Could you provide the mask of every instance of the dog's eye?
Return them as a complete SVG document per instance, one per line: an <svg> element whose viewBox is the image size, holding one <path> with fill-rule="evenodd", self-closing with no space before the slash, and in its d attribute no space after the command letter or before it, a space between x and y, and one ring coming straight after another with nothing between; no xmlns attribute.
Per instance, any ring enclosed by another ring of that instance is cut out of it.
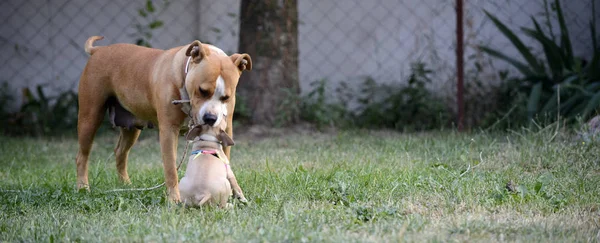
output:
<svg viewBox="0 0 600 243"><path fill-rule="evenodd" d="M219 99L223 102L227 102L229 100L230 96L226 96L228 95L222 97Z"/></svg>
<svg viewBox="0 0 600 243"><path fill-rule="evenodd" d="M210 94L211 93L207 90L200 88L199 89L200 94L204 97L208 97Z"/></svg>

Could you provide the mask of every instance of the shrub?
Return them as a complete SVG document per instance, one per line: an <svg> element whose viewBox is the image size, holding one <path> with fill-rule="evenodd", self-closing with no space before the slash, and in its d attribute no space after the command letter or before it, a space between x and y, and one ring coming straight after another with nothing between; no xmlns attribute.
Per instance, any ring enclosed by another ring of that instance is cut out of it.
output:
<svg viewBox="0 0 600 243"><path fill-rule="evenodd" d="M70 90L62 92L55 96L50 97L44 91L44 85L37 85L34 93L28 88L23 88L23 103L17 112L2 111L2 116L7 118L2 119L2 133L9 135L37 135L35 136L49 135L68 130L74 130L77 124L78 97L76 93ZM14 100L14 97L8 93L7 85L3 85L0 95L3 99Z"/></svg>
<svg viewBox="0 0 600 243"><path fill-rule="evenodd" d="M310 83L311 91L301 99L300 113L300 117L302 120L310 122L316 125L318 129L322 129L325 126L344 126L348 125L349 117L348 118L349 112L347 106L347 102L345 102L338 89L337 99L331 99L329 94L333 93L328 88L328 83L326 79L322 79ZM339 85L344 88L347 86L344 82Z"/></svg>
<svg viewBox="0 0 600 243"><path fill-rule="evenodd" d="M409 76L407 85L381 84L377 84L373 79L369 78L364 82L361 93L365 95L359 98L360 107L355 115L355 121L360 127L379 128L393 128L399 130L426 130L438 128L446 126L450 123L451 115L443 101L425 87L432 81L429 77L433 70L427 69L424 63L418 62L411 65L411 75Z"/></svg>
<svg viewBox="0 0 600 243"><path fill-rule="evenodd" d="M333 93L328 89L327 80L323 79L311 83L312 90L302 98L301 113L301 118L306 121L313 122L320 128L324 125L345 127L352 126L363 128L389 128L407 131L435 129L450 124L451 114L442 100L425 87L431 82L429 75L433 72L426 68L425 64L419 62L412 65L407 84L382 84L377 82L371 77L367 77L357 92L343 82L338 86L336 98L328 98L328 94Z"/></svg>
<svg viewBox="0 0 600 243"><path fill-rule="evenodd" d="M492 56L507 62L517 69L523 77L514 79L507 84L518 93L525 94L527 101L521 105L526 105L527 117L528 121L541 118L551 121L560 117L573 121L580 116L586 119L597 113L600 106L600 50L597 44L594 21L590 21L590 27L593 46L593 53L591 61L586 61L573 55L572 46L567 27L563 15L560 0L555 0L554 4L560 28L560 44L552 34L546 35L535 18L531 17L535 28L522 27L521 31L526 35L531 37L541 45L546 58L541 60L535 57L529 47L524 44L516 34L489 12L485 12L502 34L506 36L519 52L526 62L522 62L499 51L486 46L479 46L482 50Z"/></svg>

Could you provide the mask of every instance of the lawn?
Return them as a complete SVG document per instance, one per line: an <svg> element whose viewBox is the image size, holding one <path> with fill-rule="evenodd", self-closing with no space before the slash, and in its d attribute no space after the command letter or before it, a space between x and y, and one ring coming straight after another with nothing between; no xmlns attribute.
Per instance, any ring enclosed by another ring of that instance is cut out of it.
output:
<svg viewBox="0 0 600 243"><path fill-rule="evenodd" d="M156 132L145 132L130 154L129 172L133 184L125 185L118 182L112 150L116 141L116 133L108 131L96 138L90 162L91 192L76 192L75 187L75 159L77 144L73 135L66 135L61 138L0 138L0 241L126 241L297 242L463 241L600 242L600 144L581 141L569 132L555 133L552 128L542 130L501 133L443 131L428 133L398 133L390 131L344 131L324 133L301 131L274 133L267 137L239 133L232 154L232 165L241 186L251 203L245 206L239 204L231 211L208 208L186 208L166 202L164 188L147 191L108 192L118 188L146 188L162 183L163 174ZM184 141L180 140L179 155L183 153ZM184 174L185 164L179 172L180 177Z"/></svg>

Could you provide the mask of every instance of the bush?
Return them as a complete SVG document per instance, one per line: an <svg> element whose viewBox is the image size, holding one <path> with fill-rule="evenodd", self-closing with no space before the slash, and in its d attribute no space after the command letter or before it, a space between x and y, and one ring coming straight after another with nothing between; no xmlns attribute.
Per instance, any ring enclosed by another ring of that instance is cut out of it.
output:
<svg viewBox="0 0 600 243"><path fill-rule="evenodd" d="M325 79L316 81L311 84L312 90L302 98L301 113L301 119L317 124L318 129L325 125L346 127L351 126L362 128L389 128L406 131L415 131L434 129L450 125L451 114L440 97L438 97L426 88L427 84L431 83L429 76L432 71L426 68L424 64L419 62L412 65L411 72L407 84L380 84L370 77L366 78L359 90L358 94L344 82L338 86L336 99L328 98L329 90ZM351 104L355 103L356 107L350 108Z"/></svg>
<svg viewBox="0 0 600 243"><path fill-rule="evenodd" d="M560 44L552 34L546 35L536 19L532 17L534 28L521 27L521 31L526 35L531 37L541 45L546 58L542 59L536 58L528 47L517 37L515 33L490 13L485 12L495 25L511 42L523 57L526 62L524 63L512 57L486 46L480 46L481 50L499 59L506 61L518 70L522 76L507 83L509 86L506 92L511 93L523 94L526 100L516 99L517 103L511 102L517 106L526 106L526 120L542 119L546 121L553 121L562 117L570 121L575 121L577 117L588 118L597 113L600 106L600 50L597 43L595 22L590 20L590 27L593 46L593 56L590 62L573 55L572 46L568 30L566 26L559 0L555 0L554 5L560 27Z"/></svg>
<svg viewBox="0 0 600 243"><path fill-rule="evenodd" d="M11 116L12 114L8 108L11 103L14 102L15 98L12 93L9 87L7 82L2 82L2 84L0 84L0 124L2 127L2 131L6 130L10 120L11 120Z"/></svg>
<svg viewBox="0 0 600 243"><path fill-rule="evenodd" d="M318 129L322 129L324 126L328 126L332 127L337 126L347 126L350 119L347 104L340 95L339 88L337 94L338 94L337 99L332 101L329 94L333 93L328 88L328 84L326 79L323 79L312 82L310 85L312 90L308 94L301 99L300 112L300 117L302 120L310 122L316 125ZM346 83L341 83L340 87L346 87Z"/></svg>
<svg viewBox="0 0 600 243"><path fill-rule="evenodd" d="M360 127L377 128L391 128L399 130L426 130L438 128L446 126L450 124L451 116L449 111L443 101L426 88L427 84L431 83L429 75L433 72L426 68L425 64L419 62L411 65L411 74L408 80L408 85L378 84L372 79L368 79L364 82L361 93L365 95L358 99L360 106L355 115L355 121Z"/></svg>
<svg viewBox="0 0 600 243"><path fill-rule="evenodd" d="M39 136L56 134L68 130L75 130L77 123L78 97L76 93L70 90L61 93L52 97L47 96L43 89L45 85L38 85L35 90L35 94L28 88L23 88L23 103L17 112L12 112L2 109L2 129L0 132L7 135L34 135ZM4 83L0 92L0 97L3 103L10 100L14 100L14 96L11 95L7 84Z"/></svg>
<svg viewBox="0 0 600 243"><path fill-rule="evenodd" d="M234 119L233 121L235 124L242 123L242 124L246 123L250 120L251 116L251 112L249 106L248 108L248 103L245 97L244 96L236 95L235 102L235 106L233 115Z"/></svg>

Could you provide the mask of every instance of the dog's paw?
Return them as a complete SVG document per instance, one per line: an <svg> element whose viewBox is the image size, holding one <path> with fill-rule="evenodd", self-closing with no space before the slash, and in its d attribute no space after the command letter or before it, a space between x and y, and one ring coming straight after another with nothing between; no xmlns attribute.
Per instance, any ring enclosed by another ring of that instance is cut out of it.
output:
<svg viewBox="0 0 600 243"><path fill-rule="evenodd" d="M80 183L78 183L76 191L80 193L85 193L90 192L90 188L89 185Z"/></svg>
<svg viewBox="0 0 600 243"><path fill-rule="evenodd" d="M244 204L246 205L250 203L249 202L245 197L241 197L240 199L239 197L239 201Z"/></svg>
<svg viewBox="0 0 600 243"><path fill-rule="evenodd" d="M129 177L127 176L120 176L119 178L120 182L126 185L130 185L131 183L131 181Z"/></svg>
<svg viewBox="0 0 600 243"><path fill-rule="evenodd" d="M167 204L171 205L175 205L183 203L182 202L178 196L177 197L173 196L168 196Z"/></svg>

